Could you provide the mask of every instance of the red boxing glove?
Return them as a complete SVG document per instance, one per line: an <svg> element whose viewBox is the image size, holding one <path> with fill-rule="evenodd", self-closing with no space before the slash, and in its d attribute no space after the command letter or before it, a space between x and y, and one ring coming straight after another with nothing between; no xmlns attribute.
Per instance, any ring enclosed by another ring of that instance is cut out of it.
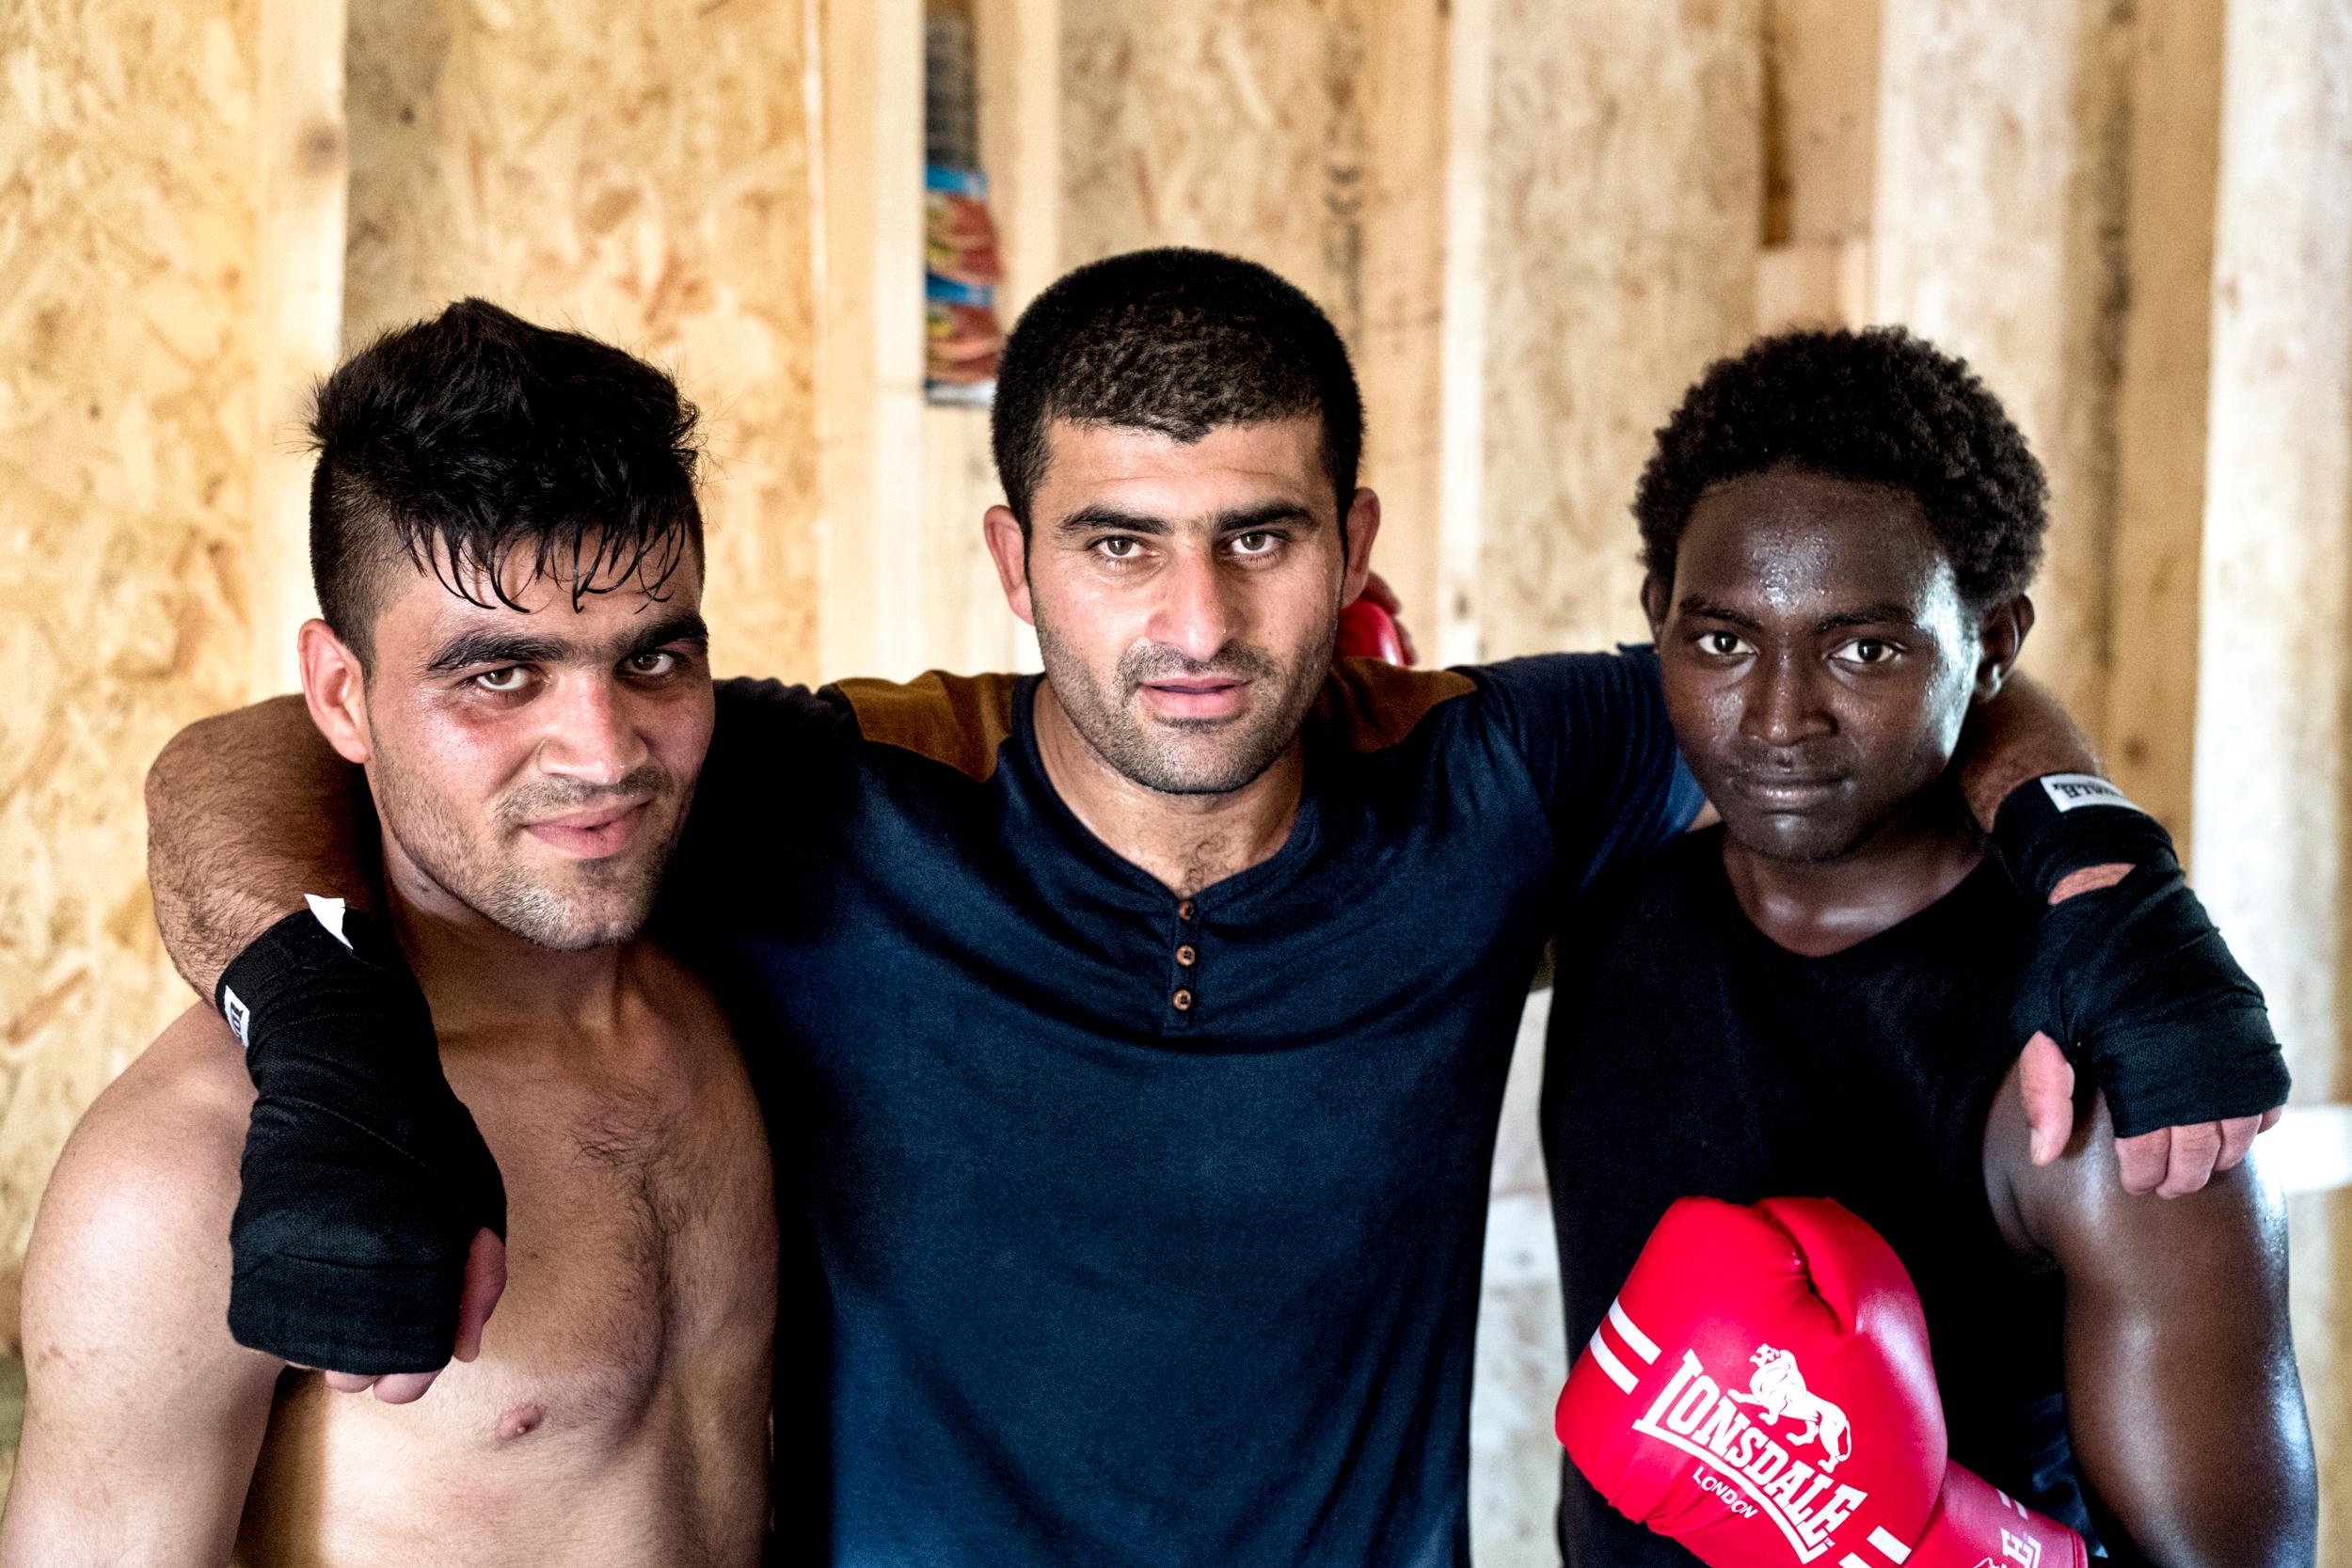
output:
<svg viewBox="0 0 2352 1568"><path fill-rule="evenodd" d="M1677 1202L1661 1220L1606 1319L1580 1356L1559 1403L1555 1427L1573 1460L1612 1505L1719 1568L1820 1561L1845 1568L2081 1568L2084 1548L2071 1531L2030 1513L1948 1461L1922 1312L1907 1273L1881 1237L1845 1209L1826 1199L1772 1199L1749 1209L1695 1197ZM2005 1556L2005 1535L2034 1557Z"/></svg>
<svg viewBox="0 0 2352 1568"><path fill-rule="evenodd" d="M1363 657L1399 665L1406 664L1403 643L1394 621L1388 611L1361 595L1342 610L1334 651L1335 657Z"/></svg>
<svg viewBox="0 0 2352 1568"><path fill-rule="evenodd" d="M1933 1516L1911 1555L1907 1568L2088 1568L2087 1547L2076 1532L2024 1506L1958 1465L1948 1467Z"/></svg>

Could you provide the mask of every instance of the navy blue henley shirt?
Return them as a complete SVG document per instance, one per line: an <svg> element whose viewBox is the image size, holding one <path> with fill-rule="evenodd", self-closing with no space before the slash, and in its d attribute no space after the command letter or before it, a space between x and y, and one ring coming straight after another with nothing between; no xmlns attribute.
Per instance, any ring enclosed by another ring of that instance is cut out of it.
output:
<svg viewBox="0 0 2352 1568"><path fill-rule="evenodd" d="M870 1568L930 1565L1459 1568L1468 1562L1467 1432L1489 1168L1504 1077L1533 970L1566 897L1684 827L1699 799L1677 759L1650 653L1639 649L1422 673L1347 660L1305 726L1305 795L1288 843L1272 858L1183 900L1089 833L1047 782L1030 721L1036 677L722 686L718 732L664 905L664 934L711 975L728 1005L769 1111L788 1245L779 1338L779 1559Z"/></svg>

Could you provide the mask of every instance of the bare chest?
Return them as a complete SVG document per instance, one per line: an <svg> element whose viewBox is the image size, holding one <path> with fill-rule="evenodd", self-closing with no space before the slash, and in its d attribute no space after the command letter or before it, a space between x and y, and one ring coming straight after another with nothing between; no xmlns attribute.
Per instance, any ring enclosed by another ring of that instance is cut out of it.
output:
<svg viewBox="0 0 2352 1568"><path fill-rule="evenodd" d="M535 1541L533 1560L566 1560L572 1537L587 1556L625 1540L666 1561L702 1557L661 1533L745 1513L755 1535L761 1515L776 1273L775 1216L769 1157L757 1110L731 1047L720 1069L619 1081L474 1082L452 1062L452 1084L473 1110L508 1185L507 1284L475 1362L451 1366L423 1399L405 1407L327 1393L313 1375L289 1381L273 1418L254 1497L271 1498L275 1522L314 1541L342 1521L399 1519L445 1540Z"/></svg>

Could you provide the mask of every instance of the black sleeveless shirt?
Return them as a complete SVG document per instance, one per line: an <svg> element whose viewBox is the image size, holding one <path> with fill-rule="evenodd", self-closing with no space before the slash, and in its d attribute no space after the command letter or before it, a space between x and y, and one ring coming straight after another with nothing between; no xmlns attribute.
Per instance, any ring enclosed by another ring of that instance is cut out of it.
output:
<svg viewBox="0 0 2352 1568"><path fill-rule="evenodd" d="M2032 913L2006 874L1989 860L1935 904L1849 949L1816 958L1776 945L1746 918L1723 869L1721 828L1686 836L1584 901L1563 933L1544 1086L1543 1132L1561 1253L1570 1361L1596 1329L1658 1220L1676 1198L1698 1194L1742 1204L1778 1196L1829 1196L1875 1227L1905 1263L1922 1299L1954 1462L2093 1539L2064 1425L2060 1278L2018 1259L2000 1236L1984 1187L1981 1146L1990 1106L2015 1055L2005 1019ZM1686 1567L1696 1559L1613 1510L1566 1465L1560 1539L1569 1568Z"/></svg>

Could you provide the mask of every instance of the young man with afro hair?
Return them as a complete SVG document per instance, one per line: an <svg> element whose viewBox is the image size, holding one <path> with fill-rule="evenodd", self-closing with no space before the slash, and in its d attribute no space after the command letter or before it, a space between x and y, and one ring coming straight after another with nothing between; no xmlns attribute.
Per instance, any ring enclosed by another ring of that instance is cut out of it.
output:
<svg viewBox="0 0 2352 1568"><path fill-rule="evenodd" d="M1781 334L1709 368L1661 433L1634 500L1647 575L1643 592L1677 744L1723 822L1674 843L1588 901L1565 935L1549 1044L1543 1121L1573 1347L1595 1336L1654 1226L1676 1199L1829 1196L1875 1227L1911 1273L1924 1308L1953 1461L2083 1534L2095 1557L2168 1565L2311 1562L2316 1502L2309 1434L2287 1327L2283 1212L2250 1162L2176 1200L2122 1192L2102 1102L2055 1164L2032 1162L2009 1012L2024 969L2028 900L1970 820L1949 767L1964 721L2009 679L2035 615L2026 591L2042 556L2046 481L2019 430L1966 365L1899 328ZM1693 1562L1683 1547L1619 1515L1571 1465L1559 1518L1569 1568Z"/></svg>

